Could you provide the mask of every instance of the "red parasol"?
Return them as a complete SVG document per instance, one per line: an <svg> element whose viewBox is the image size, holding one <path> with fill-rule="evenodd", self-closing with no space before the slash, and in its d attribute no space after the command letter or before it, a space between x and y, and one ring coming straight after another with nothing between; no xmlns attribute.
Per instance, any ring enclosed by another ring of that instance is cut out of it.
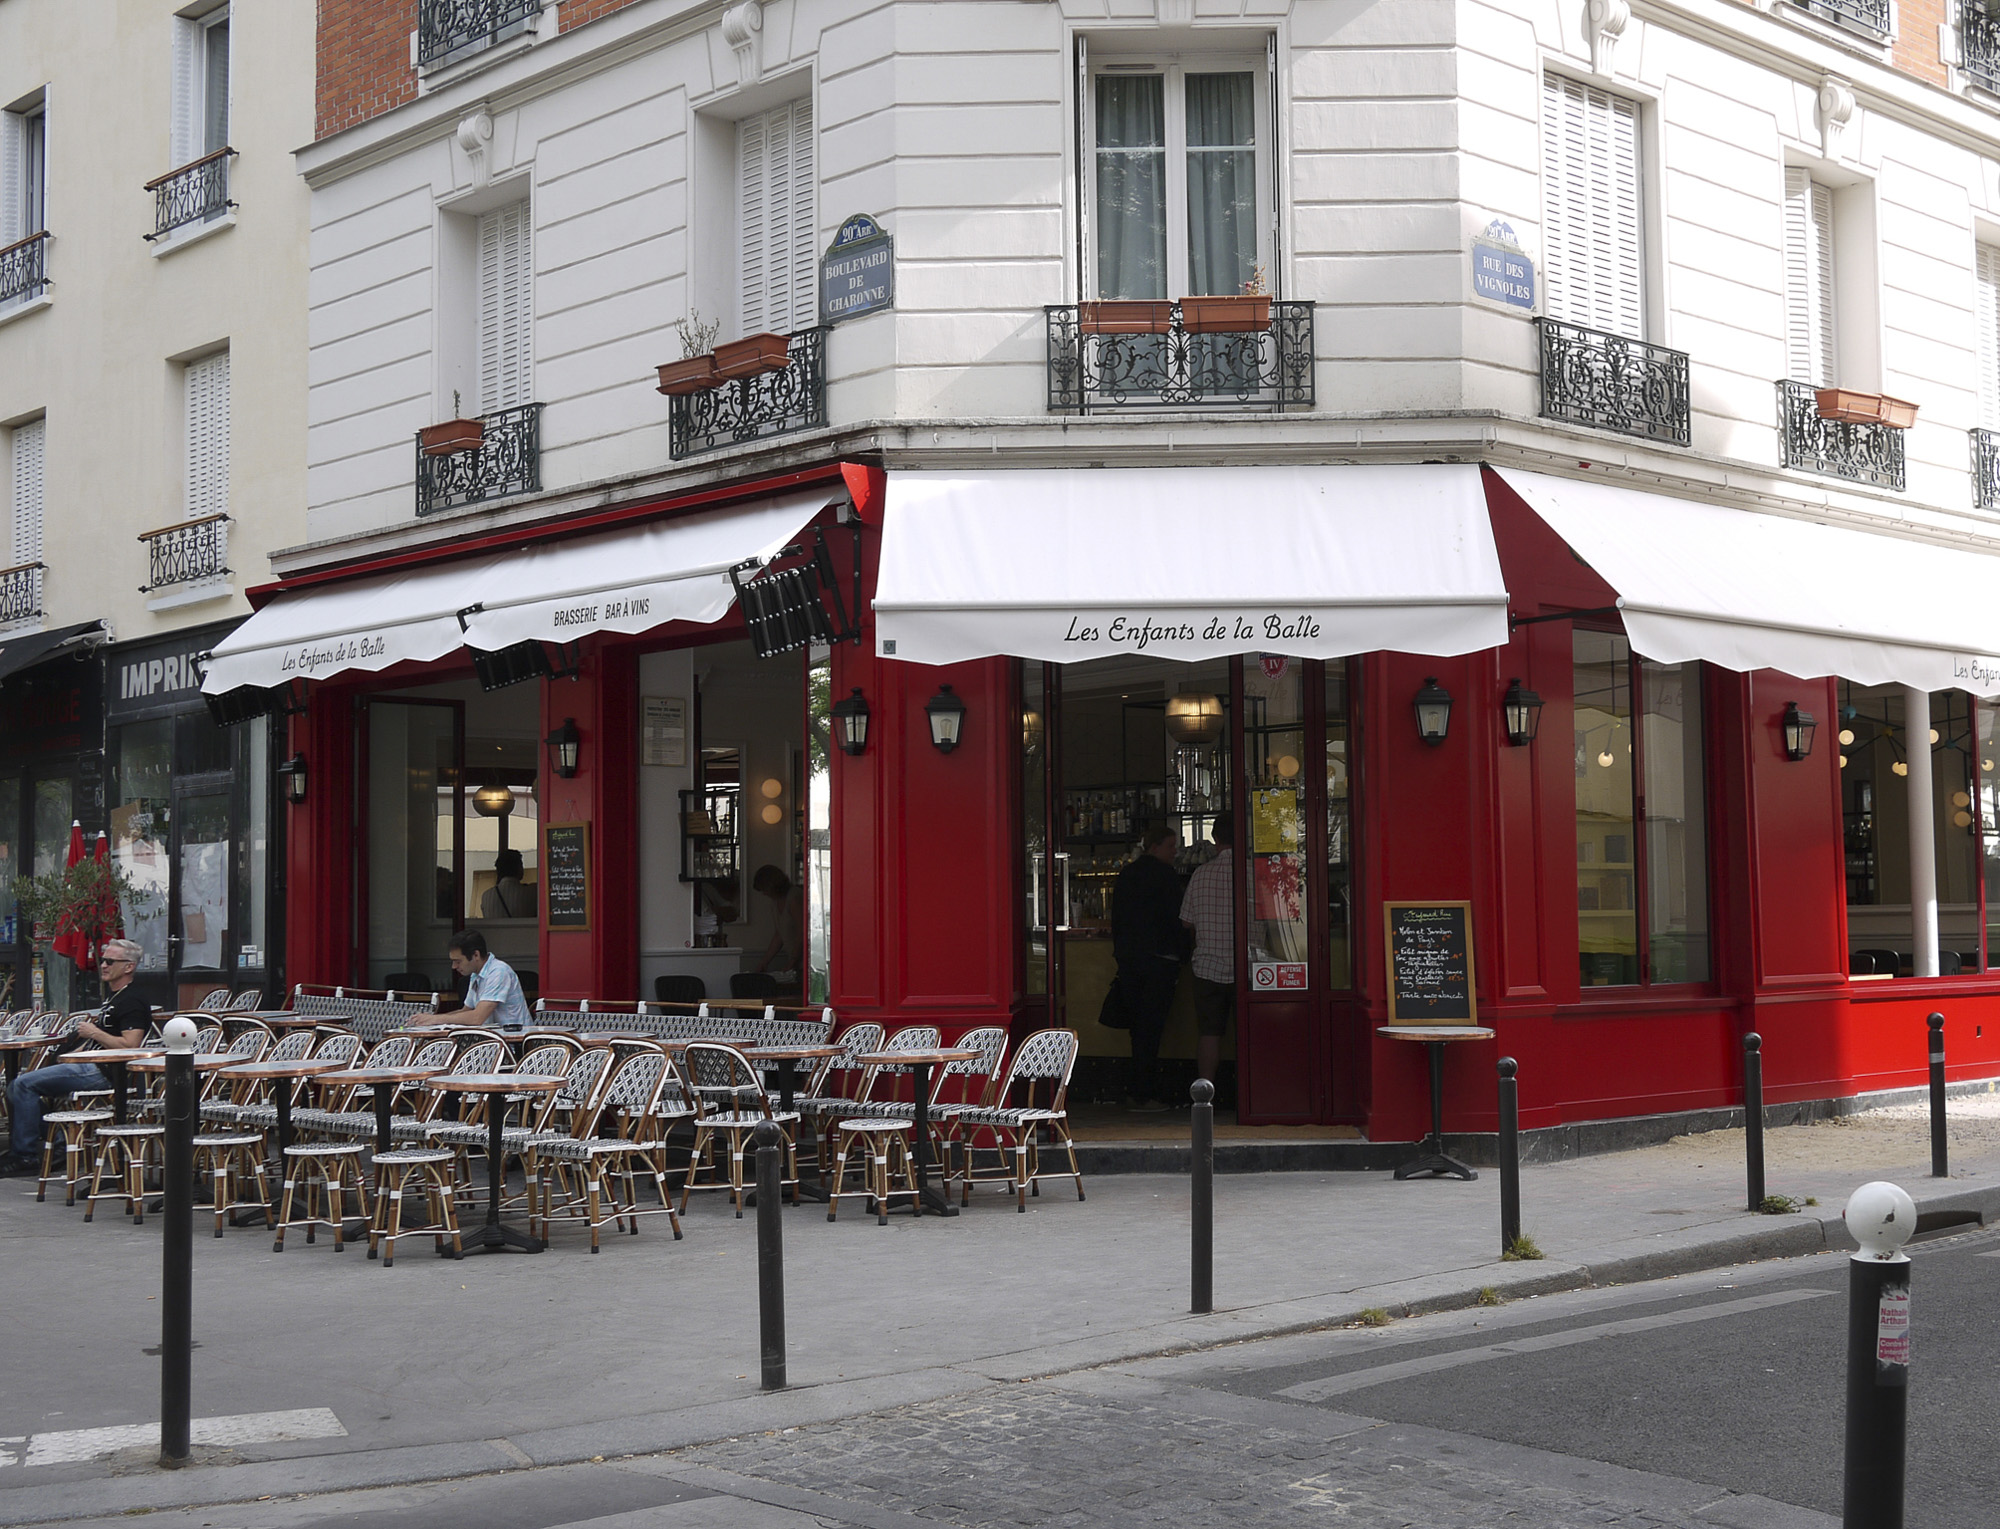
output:
<svg viewBox="0 0 2000 1529"><path fill-rule="evenodd" d="M60 924L51 945L52 953L70 957L78 966L83 967L88 950L88 942L79 930L61 928ZM85 859L85 847L80 821L73 820L70 842L65 868L73 868Z"/></svg>
<svg viewBox="0 0 2000 1529"><path fill-rule="evenodd" d="M123 937L122 916L115 890L108 888L93 923L87 955L93 966L101 953L101 946L107 939ZM105 865L110 859L108 837L104 831L100 829L96 842L93 858L98 865Z"/></svg>

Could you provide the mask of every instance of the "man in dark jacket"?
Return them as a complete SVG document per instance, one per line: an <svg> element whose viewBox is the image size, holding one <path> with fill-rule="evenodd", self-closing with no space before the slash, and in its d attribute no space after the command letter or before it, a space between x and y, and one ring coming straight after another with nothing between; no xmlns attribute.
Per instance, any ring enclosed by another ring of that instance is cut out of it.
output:
<svg viewBox="0 0 2000 1529"><path fill-rule="evenodd" d="M1132 1068L1130 1108L1151 1112L1163 1111L1157 1055L1179 976L1182 938L1179 917L1182 888L1173 864L1181 846L1177 832L1169 826L1149 831L1141 852L1120 871L1113 890L1112 929L1119 990L1130 1025Z"/></svg>

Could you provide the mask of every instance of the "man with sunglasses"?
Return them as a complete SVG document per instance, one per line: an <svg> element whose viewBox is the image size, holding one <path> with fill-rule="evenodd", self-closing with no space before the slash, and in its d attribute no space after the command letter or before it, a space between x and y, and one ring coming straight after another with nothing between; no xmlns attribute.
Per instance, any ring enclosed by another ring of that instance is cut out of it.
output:
<svg viewBox="0 0 2000 1529"><path fill-rule="evenodd" d="M54 1048L58 1057L88 1042L109 1050L139 1046L152 1028L152 1009L132 984L144 948L132 940L113 939L102 945L99 974L110 997L97 1021L82 1019ZM8 1091L11 1127L11 1154L0 1162L0 1176L39 1173L42 1110L47 1099L110 1086L100 1068L86 1061L58 1061L18 1076Z"/></svg>

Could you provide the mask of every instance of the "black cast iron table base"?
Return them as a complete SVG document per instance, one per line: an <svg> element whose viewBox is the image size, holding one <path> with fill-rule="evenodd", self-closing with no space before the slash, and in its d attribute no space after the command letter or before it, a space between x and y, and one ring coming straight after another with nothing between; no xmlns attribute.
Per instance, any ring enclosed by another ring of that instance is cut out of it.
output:
<svg viewBox="0 0 2000 1529"><path fill-rule="evenodd" d="M1470 1182L1478 1178L1477 1171L1445 1153L1442 1141L1443 1085L1443 1060L1446 1042L1425 1041L1428 1054L1431 1100L1431 1131L1420 1144L1418 1155L1393 1169L1394 1180L1404 1180L1420 1175L1449 1176Z"/></svg>

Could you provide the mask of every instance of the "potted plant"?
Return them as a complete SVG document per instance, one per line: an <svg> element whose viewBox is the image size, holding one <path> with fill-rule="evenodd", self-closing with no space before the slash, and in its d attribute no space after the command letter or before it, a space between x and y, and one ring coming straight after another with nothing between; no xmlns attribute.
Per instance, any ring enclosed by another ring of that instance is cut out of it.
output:
<svg viewBox="0 0 2000 1529"><path fill-rule="evenodd" d="M1104 300L1079 304L1078 328L1082 334L1119 335L1163 335L1170 331L1173 303L1163 300Z"/></svg>
<svg viewBox="0 0 2000 1529"><path fill-rule="evenodd" d="M67 867L35 876L17 877L11 887L20 917L31 931L32 944L46 956L52 951L69 956L81 970L90 971L100 944L122 931L124 912L147 913L158 900L157 892L139 888L112 859L86 857Z"/></svg>
<svg viewBox="0 0 2000 1529"><path fill-rule="evenodd" d="M669 396L685 395L711 388L716 382L713 344L720 322L702 322L697 310L675 323L683 355L682 360L658 366L658 391Z"/></svg>
<svg viewBox="0 0 2000 1529"><path fill-rule="evenodd" d="M1823 419L1860 424L1879 424L1890 428L1907 429L1914 425L1918 405L1884 395L1839 388L1816 389L1817 411Z"/></svg>
<svg viewBox="0 0 2000 1529"><path fill-rule="evenodd" d="M718 380L731 380L784 370L789 364L789 339L785 335L773 333L758 333L717 347L715 353L715 375Z"/></svg>
<svg viewBox="0 0 2000 1529"><path fill-rule="evenodd" d="M482 419L460 417L460 393L454 389L453 408L454 418L424 428L419 434L421 452L427 456L441 456L476 450L483 444L484 424Z"/></svg>
<svg viewBox="0 0 2000 1529"><path fill-rule="evenodd" d="M1254 333L1268 331L1271 321L1271 300L1267 292L1263 268L1257 266L1239 295L1188 296L1180 303L1183 329L1190 333Z"/></svg>

